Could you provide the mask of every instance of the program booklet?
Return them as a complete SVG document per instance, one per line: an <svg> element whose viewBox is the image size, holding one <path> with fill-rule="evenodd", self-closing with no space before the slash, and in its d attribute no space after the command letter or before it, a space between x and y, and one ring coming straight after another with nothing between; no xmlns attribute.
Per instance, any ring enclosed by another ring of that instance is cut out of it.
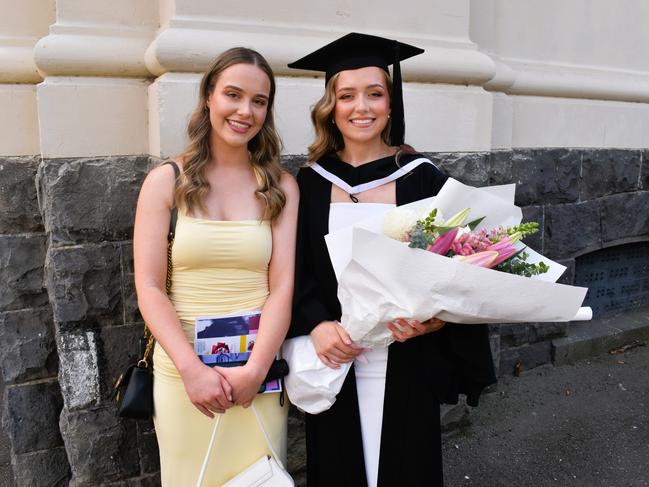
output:
<svg viewBox="0 0 649 487"><path fill-rule="evenodd" d="M261 317L259 310L240 314L196 317L195 325L194 348L201 361L208 366L230 367L244 365L248 359L255 343ZM282 392L281 380L273 380L262 384L259 392L267 393Z"/></svg>

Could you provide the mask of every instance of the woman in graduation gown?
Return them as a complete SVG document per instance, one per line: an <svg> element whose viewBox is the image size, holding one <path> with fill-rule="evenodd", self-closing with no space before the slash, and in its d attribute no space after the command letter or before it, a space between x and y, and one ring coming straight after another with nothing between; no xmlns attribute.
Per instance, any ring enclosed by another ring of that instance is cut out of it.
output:
<svg viewBox="0 0 649 487"><path fill-rule="evenodd" d="M336 368L342 363L354 361L336 401L330 409L317 415L306 415L307 483L308 487L333 486L442 486L443 482L439 412L440 403L457 403L459 393L466 394L468 404L476 406L482 389L495 381L486 326L447 324L433 318L423 324L405 317L390 324L395 342L386 349L363 351L354 345L338 322L341 312L335 275L329 259L324 236L331 231L366 217L391 205L401 205L437 194L447 178L432 162L404 146L404 122L399 61L424 52L419 48L379 37L351 33L289 65L293 68L326 72L326 92L313 108L312 115L316 137L309 149L309 164L300 169L297 177L301 195L298 220L297 267L293 318L289 336L310 335L319 358L328 366ZM393 81L387 69L393 65Z"/></svg>

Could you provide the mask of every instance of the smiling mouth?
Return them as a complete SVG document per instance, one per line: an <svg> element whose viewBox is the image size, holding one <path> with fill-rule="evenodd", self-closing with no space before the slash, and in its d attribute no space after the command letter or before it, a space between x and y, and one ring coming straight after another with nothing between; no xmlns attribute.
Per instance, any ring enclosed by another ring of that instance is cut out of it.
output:
<svg viewBox="0 0 649 487"><path fill-rule="evenodd" d="M248 123L227 119L226 120L227 122L230 127L234 130L238 132L245 132L249 129L250 129L252 125Z"/></svg>
<svg viewBox="0 0 649 487"><path fill-rule="evenodd" d="M350 122L353 125L357 127L367 127L371 125L374 121L376 119L372 118L365 118L361 119L351 119Z"/></svg>

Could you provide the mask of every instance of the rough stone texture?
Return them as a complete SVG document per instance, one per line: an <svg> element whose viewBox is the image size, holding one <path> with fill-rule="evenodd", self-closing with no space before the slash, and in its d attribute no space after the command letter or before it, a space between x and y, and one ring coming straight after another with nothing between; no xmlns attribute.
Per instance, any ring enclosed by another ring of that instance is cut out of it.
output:
<svg viewBox="0 0 649 487"><path fill-rule="evenodd" d="M643 150L641 156L641 167L639 179L639 189L644 190L649 190L649 150Z"/></svg>
<svg viewBox="0 0 649 487"><path fill-rule="evenodd" d="M43 230L42 221L38 206L35 178L40 158L39 156L25 156L23 157L0 157L0 234L9 234L39 232Z"/></svg>
<svg viewBox="0 0 649 487"><path fill-rule="evenodd" d="M111 400L113 393L113 385L125 368L137 358L138 346L138 341L143 333L143 324L128 324L121 326L104 328L98 331L98 344L97 348L98 358L98 369L100 372L100 394L102 400Z"/></svg>
<svg viewBox="0 0 649 487"><path fill-rule="evenodd" d="M288 453L287 469L296 482L296 485L305 485L306 477L306 452L305 431L304 414L299 411L295 406L290 405L288 420L288 440L287 449Z"/></svg>
<svg viewBox="0 0 649 487"><path fill-rule="evenodd" d="M129 241L121 246L121 261L122 283L122 298L124 311L124 315L123 319L124 323L142 322L143 320L139 311L135 286L133 264L132 245Z"/></svg>
<svg viewBox="0 0 649 487"><path fill-rule="evenodd" d="M557 281L558 283L570 285L574 285L575 277L575 272L576 266L575 259L565 259L556 261L560 264L563 265L567 268Z"/></svg>
<svg viewBox="0 0 649 487"><path fill-rule="evenodd" d="M492 359L496 375L500 374L499 373L500 367L500 361L501 343L500 336L499 332L492 332L491 330L497 327L499 329L499 325L490 325L490 330L489 337L490 347L492 355ZM487 389L491 387L490 385Z"/></svg>
<svg viewBox="0 0 649 487"><path fill-rule="evenodd" d="M602 238L604 243L619 241L633 241L649 239L649 191L643 191L641 192L615 195L602 198L601 203L602 229Z"/></svg>
<svg viewBox="0 0 649 487"><path fill-rule="evenodd" d="M60 426L73 476L72 481L75 486L94 486L140 476L136 429L131 422L119 421L112 406L78 411L71 411L64 409L61 415Z"/></svg>
<svg viewBox="0 0 649 487"><path fill-rule="evenodd" d="M5 311L43 306L47 304L47 294L43 280L43 267L45 259L45 251L46 239L44 235L33 234L31 235L8 235L0 236L0 281L3 287L0 296L0 310Z"/></svg>
<svg viewBox="0 0 649 487"><path fill-rule="evenodd" d="M8 464L0 464L0 484L4 487L17 487L14 479L12 466L9 462Z"/></svg>
<svg viewBox="0 0 649 487"><path fill-rule="evenodd" d="M122 323L123 319L120 252L119 245L107 244L50 248L48 253L47 276L48 290L55 321L61 329L94 327L98 324L103 325Z"/></svg>
<svg viewBox="0 0 649 487"><path fill-rule="evenodd" d="M537 222L539 225L539 231L535 234L525 237L524 243L529 246L534 250L542 254L544 250L543 246L544 228L544 210L542 206L528 206L521 208L523 215L522 222Z"/></svg>
<svg viewBox="0 0 649 487"><path fill-rule="evenodd" d="M500 344L501 350L520 346L531 341L531 331L532 325L524 323L520 323L518 324L504 324L500 326Z"/></svg>
<svg viewBox="0 0 649 487"><path fill-rule="evenodd" d="M0 368L5 382L12 383L48 377L55 375L57 371L57 362L56 349L53 336L51 311L47 308L38 308L0 313Z"/></svg>
<svg viewBox="0 0 649 487"><path fill-rule="evenodd" d="M285 155L281 157L281 161L284 166L291 174L296 175L300 166L304 165L307 161L307 155Z"/></svg>
<svg viewBox="0 0 649 487"><path fill-rule="evenodd" d="M7 487L14 487L15 484L11 462L12 457L11 452L11 442L4 428L0 428L0 485ZM0 380L0 402L4 403L5 391L6 386L3 381Z"/></svg>
<svg viewBox="0 0 649 487"><path fill-rule="evenodd" d="M588 200L607 195L631 191L638 189L641 157L641 151L623 150L610 149L605 151L599 150L587 150L583 152L581 184L581 192L580 196L582 201Z"/></svg>
<svg viewBox="0 0 649 487"><path fill-rule="evenodd" d="M43 216L45 221L45 226L53 244L95 242L106 240L128 240L131 235L137 195L150 163L149 156L113 156L100 158L44 159L39 168L38 178Z"/></svg>
<svg viewBox="0 0 649 487"><path fill-rule="evenodd" d="M134 275L133 249L132 242L130 241L122 244L121 247L121 259L122 273L125 275Z"/></svg>
<svg viewBox="0 0 649 487"><path fill-rule="evenodd" d="M140 469L143 474L157 473L160 469L158 445L152 421L138 421L137 424L138 437L137 438L138 450L140 457ZM131 426L132 422L127 421L127 427Z"/></svg>
<svg viewBox="0 0 649 487"><path fill-rule="evenodd" d="M159 474L152 474L117 482L106 484L102 484L102 487L159 487L161 484Z"/></svg>
<svg viewBox="0 0 649 487"><path fill-rule="evenodd" d="M39 487L43 486L54 487L60 487L67 486L70 475L70 470L65 449L62 445L61 447L18 455L15 456L13 468L16 473L16 483L22 487Z"/></svg>
<svg viewBox="0 0 649 487"><path fill-rule="evenodd" d="M518 347L506 349L501 351L500 370L500 375L512 375L516 370L520 371L529 370L538 366L551 363L552 359L551 341L542 341L537 343L525 345Z"/></svg>
<svg viewBox="0 0 649 487"><path fill-rule="evenodd" d="M539 150L518 149L511 151L494 151L491 155L491 164L490 185L512 183L517 183L516 198L516 204L520 206L544 204L556 204L577 201L579 194L579 179L581 155L579 151L567 149L553 149Z"/></svg>
<svg viewBox="0 0 649 487"><path fill-rule="evenodd" d="M3 416L3 425L11 441L13 453L17 455L61 446L62 442L58 426L58 419L62 406L62 400L58 385L54 379L38 382L6 387Z"/></svg>
<svg viewBox="0 0 649 487"><path fill-rule="evenodd" d="M489 179L489 154L485 153L449 153L445 154L426 154L437 166L449 176L471 186L482 187L488 185Z"/></svg>
<svg viewBox="0 0 649 487"><path fill-rule="evenodd" d="M535 323L531 324L531 342L536 342L544 340L549 340L565 336L567 333L569 323L565 322L548 322L546 323Z"/></svg>
<svg viewBox="0 0 649 487"><path fill-rule="evenodd" d="M100 381L98 361L97 342L95 333L91 331L86 332L61 334L57 337L60 366L59 375L59 381L66 408L72 410L96 405L100 398Z"/></svg>
<svg viewBox="0 0 649 487"><path fill-rule="evenodd" d="M545 220L544 253L548 258L555 259L569 258L601 248L600 215L600 209L598 201L549 206L545 210Z"/></svg>

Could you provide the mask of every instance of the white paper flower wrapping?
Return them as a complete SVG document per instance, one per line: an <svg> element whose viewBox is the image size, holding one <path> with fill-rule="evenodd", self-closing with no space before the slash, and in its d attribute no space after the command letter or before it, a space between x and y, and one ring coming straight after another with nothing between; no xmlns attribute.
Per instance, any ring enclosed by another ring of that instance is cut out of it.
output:
<svg viewBox="0 0 649 487"><path fill-rule="evenodd" d="M501 323L570 321L576 319L590 319L588 309L578 312L588 289L554 283L565 268L528 249L531 262L542 260L550 266L550 272L531 278L513 275L465 263L408 246L383 234L384 214L327 235L326 239L333 266L339 282L338 295L342 308L341 324L349 333L353 341L363 347L387 346L391 341L391 333L385 325L401 317L424 321L432 317L455 323ZM290 372L286 379L286 388L290 399L299 409L315 414L331 407L349 369L349 364L339 369L327 368L317 357L309 336L288 340L284 347L284 356L289 362ZM399 208L416 212L422 207L431 208L431 202L446 215L452 215L467 207L472 208L468 221L485 215L483 225L488 228L517 225L521 220L521 210L513 204L514 194L513 185L477 189L449 179L434 200L429 198Z"/></svg>

